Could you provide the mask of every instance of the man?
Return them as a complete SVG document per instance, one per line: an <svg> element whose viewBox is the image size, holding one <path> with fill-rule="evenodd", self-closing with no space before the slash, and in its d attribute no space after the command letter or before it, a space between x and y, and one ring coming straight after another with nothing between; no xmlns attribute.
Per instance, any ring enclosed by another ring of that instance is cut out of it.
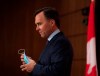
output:
<svg viewBox="0 0 100 76"><path fill-rule="evenodd" d="M35 12L35 17L36 31L38 31L42 38L47 38L48 42L41 55L38 61L39 62L36 62L33 60L29 58L27 59L29 59L29 63L27 64L26 65L23 59L23 55L21 55L21 61L24 63L19 67L23 70L21 71L26 71L28 72L30 76L70 76L71 68L72 61L73 55L72 47L69 41L68 42L68 38L67 40L64 35L60 30L59 14L58 13L54 8L46 7L41 9L40 9Z"/></svg>

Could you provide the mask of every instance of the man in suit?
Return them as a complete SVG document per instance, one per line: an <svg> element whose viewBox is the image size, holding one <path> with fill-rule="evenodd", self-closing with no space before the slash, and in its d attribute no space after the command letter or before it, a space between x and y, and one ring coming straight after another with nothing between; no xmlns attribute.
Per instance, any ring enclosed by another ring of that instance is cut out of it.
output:
<svg viewBox="0 0 100 76"><path fill-rule="evenodd" d="M24 57L25 56L21 55L21 61L24 63L19 67L23 70L21 71L26 71L28 72L30 76L70 76L72 62L73 54L72 46L71 45L67 38L64 35L62 31L61 33L60 26L59 15L57 11L56 10L56 9L49 7L45 7L40 9L35 12L35 17L36 31L38 31L42 38L47 38L48 41L46 46L43 51L38 61L39 62L35 62L33 59L27 58L29 59L29 63L27 64L26 65L23 59Z"/></svg>

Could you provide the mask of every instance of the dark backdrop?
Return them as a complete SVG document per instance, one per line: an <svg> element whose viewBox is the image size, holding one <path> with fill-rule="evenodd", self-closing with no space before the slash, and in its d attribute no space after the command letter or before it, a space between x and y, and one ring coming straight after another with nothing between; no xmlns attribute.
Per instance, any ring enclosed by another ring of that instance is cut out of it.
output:
<svg viewBox="0 0 100 76"><path fill-rule="evenodd" d="M95 16L96 28L96 39L97 51L97 58L98 70L99 75L97 76L100 76L100 1L98 0L96 0L96 2L95 9L96 7L95 12Z"/></svg>

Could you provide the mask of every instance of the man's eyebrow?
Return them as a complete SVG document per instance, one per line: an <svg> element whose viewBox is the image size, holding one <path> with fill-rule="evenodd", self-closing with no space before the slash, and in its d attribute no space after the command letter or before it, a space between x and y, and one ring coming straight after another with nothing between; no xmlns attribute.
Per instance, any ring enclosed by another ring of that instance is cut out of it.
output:
<svg viewBox="0 0 100 76"><path fill-rule="evenodd" d="M42 24L41 22L36 22L38 23L34 23L37 25Z"/></svg>

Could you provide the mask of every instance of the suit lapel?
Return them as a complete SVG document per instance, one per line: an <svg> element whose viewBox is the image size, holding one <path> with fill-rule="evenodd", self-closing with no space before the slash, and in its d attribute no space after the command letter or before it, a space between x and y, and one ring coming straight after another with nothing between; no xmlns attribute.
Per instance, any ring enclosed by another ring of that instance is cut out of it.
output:
<svg viewBox="0 0 100 76"><path fill-rule="evenodd" d="M40 56L39 61L42 59L45 53L50 47L52 44L52 47L54 43L57 38L58 37L64 34L61 32L60 32L54 36L51 40L47 42L45 47L43 51Z"/></svg>

